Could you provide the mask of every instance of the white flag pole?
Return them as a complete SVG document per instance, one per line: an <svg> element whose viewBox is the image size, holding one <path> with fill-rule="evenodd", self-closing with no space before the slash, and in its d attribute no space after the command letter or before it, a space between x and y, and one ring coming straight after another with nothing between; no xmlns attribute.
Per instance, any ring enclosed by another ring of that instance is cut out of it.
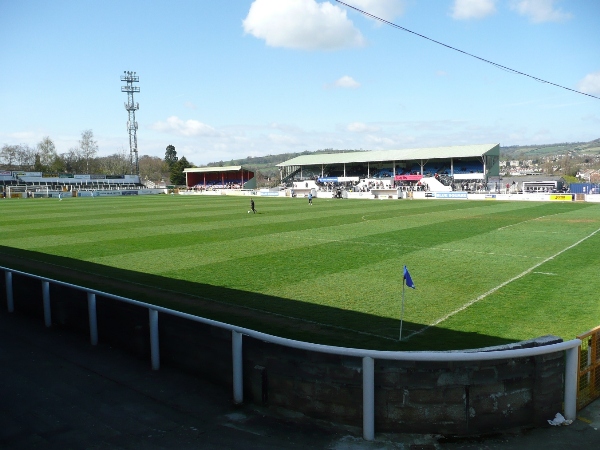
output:
<svg viewBox="0 0 600 450"><path fill-rule="evenodd" d="M399 341L403 340L402 339L403 318L404 304L405 284L405 279L403 276L403 285L402 294L401 313L400 328L399 337Z"/></svg>

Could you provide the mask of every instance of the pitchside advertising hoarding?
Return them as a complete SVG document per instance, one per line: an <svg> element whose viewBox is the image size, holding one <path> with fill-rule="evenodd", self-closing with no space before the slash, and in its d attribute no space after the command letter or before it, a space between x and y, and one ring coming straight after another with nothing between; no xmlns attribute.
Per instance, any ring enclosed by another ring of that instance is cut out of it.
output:
<svg viewBox="0 0 600 450"><path fill-rule="evenodd" d="M19 177L42 177L42 172L33 172L15 171L11 173L14 175L12 176Z"/></svg>
<svg viewBox="0 0 600 450"><path fill-rule="evenodd" d="M552 201L572 201L573 199L573 195L571 194L551 194L548 198Z"/></svg>
<svg viewBox="0 0 600 450"><path fill-rule="evenodd" d="M467 199L467 192L435 192L435 198L446 199Z"/></svg>
<svg viewBox="0 0 600 450"><path fill-rule="evenodd" d="M335 182L333 183L352 182L357 182L359 181L359 177L353 176L355 177L319 177L318 180L319 182L326 183Z"/></svg>
<svg viewBox="0 0 600 450"><path fill-rule="evenodd" d="M412 174L414 175L396 175L394 178L395 181L418 181L422 179L424 177L421 175L416 175Z"/></svg>
<svg viewBox="0 0 600 450"><path fill-rule="evenodd" d="M259 194L261 196L271 196L275 197L279 196L279 190L277 189L260 189Z"/></svg>

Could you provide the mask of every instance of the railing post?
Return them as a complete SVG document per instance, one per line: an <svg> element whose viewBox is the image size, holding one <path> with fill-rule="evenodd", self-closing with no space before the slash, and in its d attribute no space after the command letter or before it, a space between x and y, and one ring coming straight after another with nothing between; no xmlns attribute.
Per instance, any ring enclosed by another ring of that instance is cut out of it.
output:
<svg viewBox="0 0 600 450"><path fill-rule="evenodd" d="M577 388L578 366L578 356L580 348L581 347L577 346L566 350L565 367L564 405L564 417L568 420L576 420L577 404Z"/></svg>
<svg viewBox="0 0 600 450"><path fill-rule="evenodd" d="M243 401L243 371L242 348L242 334L232 329L232 355L233 377L233 400L235 404L241 404Z"/></svg>
<svg viewBox="0 0 600 450"><path fill-rule="evenodd" d="M152 370L159 370L160 366L159 340L158 319L158 312L156 309L148 308L149 314L150 335L151 357Z"/></svg>
<svg viewBox="0 0 600 450"><path fill-rule="evenodd" d="M50 327L52 323L51 318L50 293L49 288L49 281L42 281L43 306L45 326Z"/></svg>
<svg viewBox="0 0 600 450"><path fill-rule="evenodd" d="M97 315L96 308L96 297L95 293L87 292L88 311L90 336L91 345L97 345L98 341Z"/></svg>
<svg viewBox="0 0 600 450"><path fill-rule="evenodd" d="M363 357L362 361L363 379L363 438L368 441L374 440L374 359L370 357Z"/></svg>
<svg viewBox="0 0 600 450"><path fill-rule="evenodd" d="M13 291L12 276L12 272L6 270L5 275L6 294L7 298L7 306L8 312L14 312L14 304Z"/></svg>

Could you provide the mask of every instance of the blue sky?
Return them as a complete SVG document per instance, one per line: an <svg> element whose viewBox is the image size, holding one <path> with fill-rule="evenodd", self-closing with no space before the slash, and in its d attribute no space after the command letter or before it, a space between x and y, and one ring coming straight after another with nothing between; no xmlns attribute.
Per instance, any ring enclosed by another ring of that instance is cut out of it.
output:
<svg viewBox="0 0 600 450"><path fill-rule="evenodd" d="M0 0L0 144L27 144L33 147L46 135L54 141L60 154L76 146L83 130L92 129L102 156L129 149L121 76L125 70L137 71L141 93L136 93L139 155L163 156L169 144L195 165L246 157L317 149L393 149L485 143L517 145L580 141L600 138L600 100L511 73L369 18L337 2L309 0L143 1ZM345 2L403 27L462 50L541 79L600 97L600 1L580 0L349 0Z"/></svg>

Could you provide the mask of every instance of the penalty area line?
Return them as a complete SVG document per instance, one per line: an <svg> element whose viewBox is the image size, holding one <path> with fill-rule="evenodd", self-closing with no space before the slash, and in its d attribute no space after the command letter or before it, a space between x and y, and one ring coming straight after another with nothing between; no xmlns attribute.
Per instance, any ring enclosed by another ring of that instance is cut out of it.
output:
<svg viewBox="0 0 600 450"><path fill-rule="evenodd" d="M474 304L485 298L511 283L520 279L532 272L540 266L553 259L559 256L565 252L577 246L597 233L600 232L600 228L583 238L553 255L536 264L523 272L493 288L476 298L466 303L462 306L428 325L408 335L405 339L409 339L414 336L422 333L431 328L436 326L468 308Z"/></svg>

